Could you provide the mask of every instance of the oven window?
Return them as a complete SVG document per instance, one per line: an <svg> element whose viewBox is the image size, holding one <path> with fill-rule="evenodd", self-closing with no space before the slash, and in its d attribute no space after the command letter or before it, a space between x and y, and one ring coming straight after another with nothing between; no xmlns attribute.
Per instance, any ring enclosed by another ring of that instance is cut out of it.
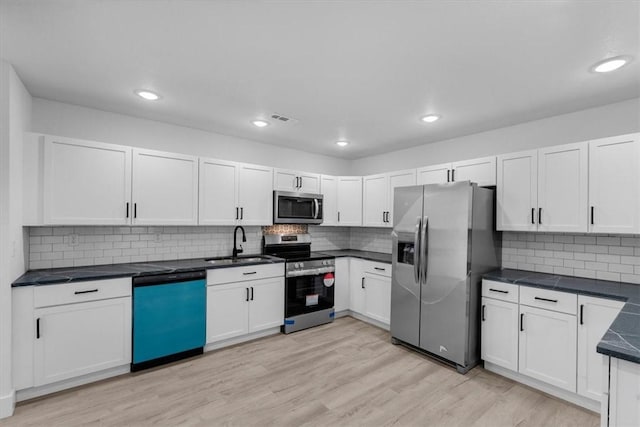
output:
<svg viewBox="0 0 640 427"><path fill-rule="evenodd" d="M278 196L278 218L307 219L313 218L314 208L315 210L313 199Z"/></svg>
<svg viewBox="0 0 640 427"><path fill-rule="evenodd" d="M285 310L285 317L289 317L330 308L334 307L334 285L327 288L324 284L324 274L318 275L286 278L285 293L286 293Z"/></svg>

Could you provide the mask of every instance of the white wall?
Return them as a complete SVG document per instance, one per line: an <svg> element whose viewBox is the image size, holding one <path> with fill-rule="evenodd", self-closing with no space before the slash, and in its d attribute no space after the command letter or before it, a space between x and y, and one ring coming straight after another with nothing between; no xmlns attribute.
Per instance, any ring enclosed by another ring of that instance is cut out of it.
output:
<svg viewBox="0 0 640 427"><path fill-rule="evenodd" d="M338 175L346 174L350 166L350 161L257 142L181 126L52 101L34 97L32 128L33 132L127 145L145 148L236 161L314 172Z"/></svg>
<svg viewBox="0 0 640 427"><path fill-rule="evenodd" d="M12 66L0 59L0 418L11 416L15 403L11 369L12 346L11 319L12 314L11 297L11 282L25 272L24 233L22 223L22 144L23 132L29 129L31 116L31 97L15 72Z"/></svg>
<svg viewBox="0 0 640 427"><path fill-rule="evenodd" d="M352 162L352 174L364 175L482 157L560 144L583 141L603 137L618 135L640 131L640 97L630 100L520 124L512 126L392 152L358 159Z"/></svg>

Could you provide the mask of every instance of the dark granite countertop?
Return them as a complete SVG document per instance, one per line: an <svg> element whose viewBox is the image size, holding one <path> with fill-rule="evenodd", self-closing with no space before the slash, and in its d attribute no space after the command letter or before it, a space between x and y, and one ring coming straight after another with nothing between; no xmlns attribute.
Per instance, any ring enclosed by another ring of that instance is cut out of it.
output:
<svg viewBox="0 0 640 427"><path fill-rule="evenodd" d="M391 264L391 259L392 255L387 253L382 253L378 252L357 250L349 249L345 249L341 250L336 250L320 251L320 253L326 254L331 256L340 257L353 257L373 261L387 263Z"/></svg>
<svg viewBox="0 0 640 427"><path fill-rule="evenodd" d="M12 287L38 285L46 285L80 281L109 279L123 277L136 277L166 273L186 272L211 269L263 264L283 263L284 259L262 255L252 255L256 257L268 258L257 261L241 261L231 264L213 265L205 260L204 258L140 263L115 264L79 267L49 269L31 270L27 272L12 283ZM252 256L247 254L247 258Z"/></svg>
<svg viewBox="0 0 640 427"><path fill-rule="evenodd" d="M613 299L622 300L626 302L621 311L609 328L597 346L597 351L600 353L640 364L640 285L566 276L507 269L491 271L483 276L486 279L527 286Z"/></svg>

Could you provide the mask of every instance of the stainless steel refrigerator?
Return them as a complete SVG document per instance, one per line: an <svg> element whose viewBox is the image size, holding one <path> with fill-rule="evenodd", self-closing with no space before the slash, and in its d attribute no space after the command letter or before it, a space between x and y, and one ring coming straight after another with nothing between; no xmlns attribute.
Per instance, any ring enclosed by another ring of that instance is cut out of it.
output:
<svg viewBox="0 0 640 427"><path fill-rule="evenodd" d="M479 362L479 306L482 274L500 266L500 241L494 225L494 190L479 187L474 183L464 182L395 188L394 196L394 225L393 229L391 311L390 329L393 342L408 344L454 365L460 373L465 373Z"/></svg>

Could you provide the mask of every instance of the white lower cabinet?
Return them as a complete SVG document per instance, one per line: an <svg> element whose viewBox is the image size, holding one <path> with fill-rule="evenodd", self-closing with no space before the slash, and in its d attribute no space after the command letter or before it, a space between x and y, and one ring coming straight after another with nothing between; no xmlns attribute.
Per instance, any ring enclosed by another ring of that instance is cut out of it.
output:
<svg viewBox="0 0 640 427"><path fill-rule="evenodd" d="M268 265L247 266L207 271L207 323L206 328L207 344L221 341L281 326L284 321L284 264L266 264Z"/></svg>
<svg viewBox="0 0 640 427"><path fill-rule="evenodd" d="M350 271L350 263L349 258L342 257L342 258L335 258L335 273L334 296L334 309L336 313L350 309L350 291L349 287Z"/></svg>
<svg viewBox="0 0 640 427"><path fill-rule="evenodd" d="M131 362L131 297L126 297L74 304L70 304L36 309L34 312L36 328L36 336L34 350L34 385L39 386L127 364Z"/></svg>
<svg viewBox="0 0 640 427"><path fill-rule="evenodd" d="M604 396L602 402L601 427L636 427L640 425L640 364L627 361L611 357L604 357L603 369L608 370L609 385L604 389L608 389L608 395Z"/></svg>
<svg viewBox="0 0 640 427"><path fill-rule="evenodd" d="M482 336L481 345L481 358L484 360L514 371L518 371L518 320L519 308L517 303L503 301L485 297L482 297L481 316L481 332Z"/></svg>
<svg viewBox="0 0 640 427"><path fill-rule="evenodd" d="M350 258L350 310L355 313L360 314L388 326L390 322L391 286L391 266L388 264L364 260L355 258Z"/></svg>
<svg viewBox="0 0 640 427"><path fill-rule="evenodd" d="M66 381L94 373L105 376L115 374L102 372L117 367L120 374L131 362L131 278L119 278L106 280L77 282L55 285L20 287L13 289L13 376L15 390L24 390L56 383L53 387L59 390L72 386ZM40 391L30 392L31 398L44 393ZM86 379L72 385L90 381Z"/></svg>
<svg viewBox="0 0 640 427"><path fill-rule="evenodd" d="M576 392L576 319L574 315L521 305L520 310L519 365L519 372L528 376L572 392Z"/></svg>
<svg viewBox="0 0 640 427"><path fill-rule="evenodd" d="M597 345L622 308L624 302L585 296L578 296L578 338L577 367L578 371L577 382L577 390L580 395L596 400L601 400L603 388L602 380L603 376L602 369L604 356L596 351Z"/></svg>

